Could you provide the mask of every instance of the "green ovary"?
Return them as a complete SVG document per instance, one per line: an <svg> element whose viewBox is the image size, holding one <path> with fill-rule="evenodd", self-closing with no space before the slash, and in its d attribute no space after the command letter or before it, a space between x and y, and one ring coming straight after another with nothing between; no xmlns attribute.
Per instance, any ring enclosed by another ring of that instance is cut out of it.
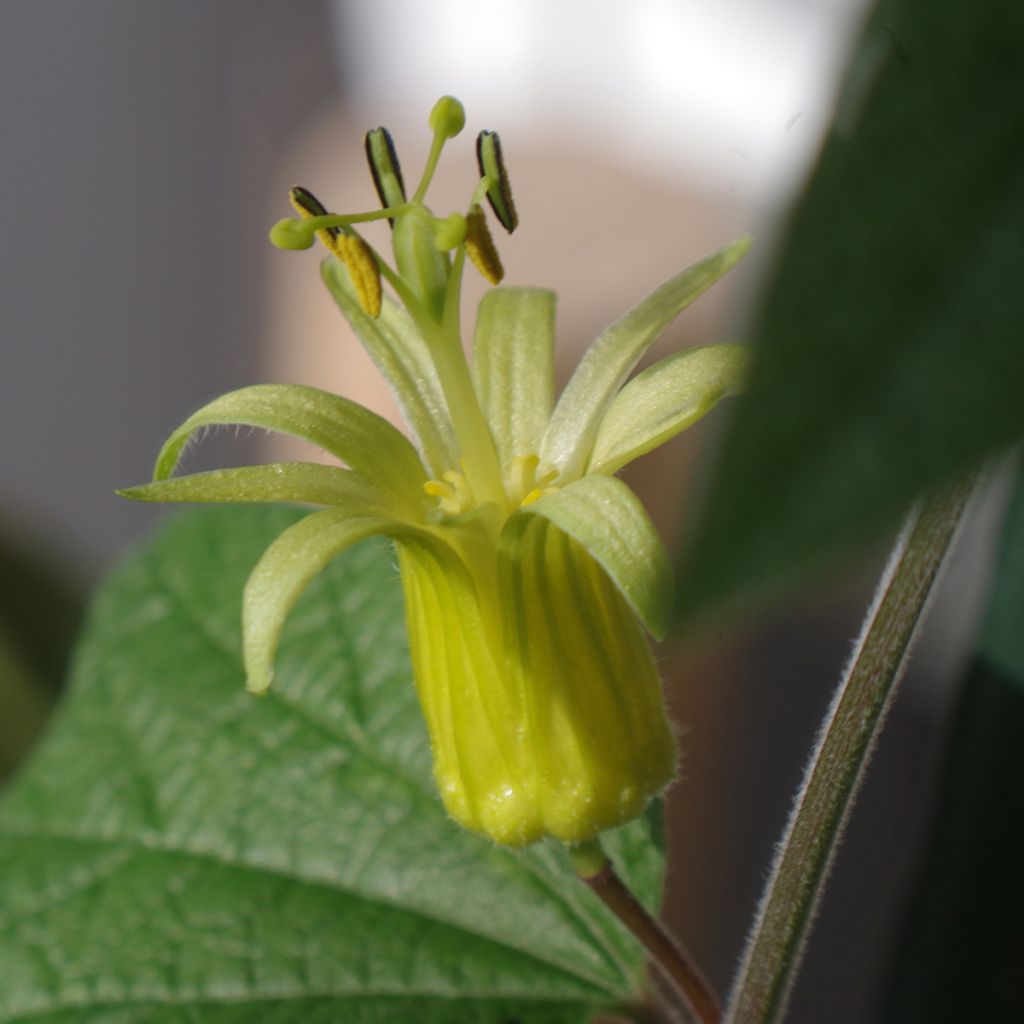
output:
<svg viewBox="0 0 1024 1024"><path fill-rule="evenodd" d="M461 825L509 846L524 846L548 835L572 845L635 817L675 774L676 749L665 715L657 671L639 622L596 561L566 534L539 517L526 532L517 558L504 560L497 586L473 580L453 553L439 545L399 543L414 675L431 740L437 785L449 814Z"/></svg>

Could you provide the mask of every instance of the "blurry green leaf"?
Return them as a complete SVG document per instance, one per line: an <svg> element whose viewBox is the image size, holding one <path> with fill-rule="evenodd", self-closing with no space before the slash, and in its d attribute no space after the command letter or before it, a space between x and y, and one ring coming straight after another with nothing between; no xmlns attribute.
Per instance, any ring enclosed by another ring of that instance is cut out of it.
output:
<svg viewBox="0 0 1024 1024"><path fill-rule="evenodd" d="M67 1022L325 1024L375 1022L581 1022L592 1009L635 999L642 984L641 958L631 941L568 873L561 850L545 845L517 855L462 832L447 820L432 785L428 750L409 670L398 581L388 546L369 541L334 562L297 605L280 647L275 689L261 701L243 692L239 604L245 578L265 546L298 516L278 508L203 509L175 521L149 548L125 563L100 592L78 653L71 691L54 727L0 807L0 1022ZM657 902L663 859L648 822L639 822L612 837L612 853L648 904Z"/></svg>
<svg viewBox="0 0 1024 1024"><path fill-rule="evenodd" d="M1013 441L1024 432L1024 289L1024 59L1024 6L1014 0L882 0L869 21L852 61L833 126L813 177L792 216L774 272L768 276L752 335L760 345L749 396L736 405L683 574L682 605L691 612L757 594L759 600L808 578L828 573L896 525L912 499Z"/></svg>

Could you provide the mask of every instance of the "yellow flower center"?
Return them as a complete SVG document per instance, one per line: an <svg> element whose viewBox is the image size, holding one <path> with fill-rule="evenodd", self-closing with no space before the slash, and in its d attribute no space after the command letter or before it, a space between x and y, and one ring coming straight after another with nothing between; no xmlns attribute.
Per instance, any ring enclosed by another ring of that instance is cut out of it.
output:
<svg viewBox="0 0 1024 1024"><path fill-rule="evenodd" d="M549 470L538 476L537 471L540 459L536 453L525 456L518 456L512 459L506 482L506 489L513 507L527 507L545 495L556 492L559 488L553 485L558 476L557 470Z"/></svg>
<svg viewBox="0 0 1024 1024"><path fill-rule="evenodd" d="M559 491L554 482L558 476L557 470L549 470L538 475L539 456L535 454L513 457L504 481L508 512L529 506L542 497ZM464 470L445 471L439 479L428 480L423 486L425 493L437 499L439 511L446 517L461 517L474 510L479 504L472 486Z"/></svg>

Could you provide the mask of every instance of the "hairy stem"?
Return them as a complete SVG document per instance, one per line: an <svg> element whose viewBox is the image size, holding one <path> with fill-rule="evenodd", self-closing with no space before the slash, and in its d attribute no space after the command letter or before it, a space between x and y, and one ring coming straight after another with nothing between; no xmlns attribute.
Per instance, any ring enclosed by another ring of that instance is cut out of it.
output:
<svg viewBox="0 0 1024 1024"><path fill-rule="evenodd" d="M784 833L731 996L726 1017L727 1024L772 1024L782 1017L835 852L894 691L906 665L912 643L945 556L953 540L973 484L973 476L928 501L910 515L898 539L852 657L825 720Z"/></svg>
<svg viewBox="0 0 1024 1024"><path fill-rule="evenodd" d="M701 1024L720 1024L721 1012L714 994L683 948L640 903L618 875L611 861L595 841L570 851L577 874L639 941L681 1002L680 1011L683 1021Z"/></svg>

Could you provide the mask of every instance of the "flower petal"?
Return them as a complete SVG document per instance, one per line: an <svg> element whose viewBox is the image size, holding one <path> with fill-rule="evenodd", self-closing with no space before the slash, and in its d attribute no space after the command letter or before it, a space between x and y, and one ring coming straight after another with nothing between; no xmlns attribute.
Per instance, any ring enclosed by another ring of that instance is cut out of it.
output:
<svg viewBox="0 0 1024 1024"><path fill-rule="evenodd" d="M599 424L593 450L587 472L609 474L616 472L630 461L660 445L703 416L722 398L739 393L746 383L751 353L747 347L736 345L716 345L681 351L660 361L630 380L614 399Z"/></svg>
<svg viewBox="0 0 1024 1024"><path fill-rule="evenodd" d="M194 431L211 425L242 424L284 433L304 439L342 460L372 484L384 499L408 511L422 509L425 472L414 447L397 429L381 417L352 401L311 387L296 385L256 385L231 392L216 399L193 414L166 441L158 457L154 471L154 480L163 480L171 475L186 444Z"/></svg>
<svg viewBox="0 0 1024 1024"><path fill-rule="evenodd" d="M672 590L672 576L668 556L663 544L640 501L627 485L612 476L584 477L516 512L505 525L499 542L499 557L504 561L516 561L530 520L539 515L554 524L584 547L605 571L651 634L660 639L667 629Z"/></svg>
<svg viewBox="0 0 1024 1024"><path fill-rule="evenodd" d="M436 477L458 465L459 455L444 394L427 346L407 314L391 301L385 298L378 318L369 317L361 308L346 267L335 259L326 259L320 269L324 282L373 361L389 385L404 418L418 443L432 477Z"/></svg>
<svg viewBox="0 0 1024 1024"><path fill-rule="evenodd" d="M519 695L504 671L499 603L494 593L482 593L459 558L445 544L404 536L397 546L404 590L411 657L418 694L430 735L436 783L449 814L460 824L502 843L519 846L538 840L545 832L536 794L532 767L524 762L520 729L522 718Z"/></svg>
<svg viewBox="0 0 1024 1024"><path fill-rule="evenodd" d="M364 502L367 507L380 504L375 489L360 476L348 470L314 463L291 462L225 469L172 478L118 491L120 496L134 500L153 502L259 502L290 501L318 504L347 506L354 501Z"/></svg>
<svg viewBox="0 0 1024 1024"><path fill-rule="evenodd" d="M733 267L750 247L750 238L743 238L699 262L668 281L605 330L588 349L561 396L555 409L540 452L542 466L557 469L563 480L573 479L582 473L590 455L600 420L621 386L646 350L677 315Z"/></svg>
<svg viewBox="0 0 1024 1024"><path fill-rule="evenodd" d="M485 415L491 427L503 468L507 468L513 457L535 454L548 423L553 403L554 292L537 288L495 288L486 293L479 305L473 347L473 372L474 384Z"/></svg>
<svg viewBox="0 0 1024 1024"><path fill-rule="evenodd" d="M248 690L257 694L265 692L271 683L274 657L285 620L301 594L314 577L322 571L331 560L355 543L374 535L391 535L416 529L389 517L371 514L355 500L347 510L334 508L313 513L287 529L266 550L247 581L243 597L243 651Z"/></svg>
<svg viewBox="0 0 1024 1024"><path fill-rule="evenodd" d="M665 715L657 669L639 621L615 583L583 545L542 516L529 517L514 557L502 561L502 589L506 611L506 673L522 695L516 734L522 738L524 774L543 822L543 831L568 844L581 843L640 814L648 800L673 777L676 761L675 745Z"/></svg>

